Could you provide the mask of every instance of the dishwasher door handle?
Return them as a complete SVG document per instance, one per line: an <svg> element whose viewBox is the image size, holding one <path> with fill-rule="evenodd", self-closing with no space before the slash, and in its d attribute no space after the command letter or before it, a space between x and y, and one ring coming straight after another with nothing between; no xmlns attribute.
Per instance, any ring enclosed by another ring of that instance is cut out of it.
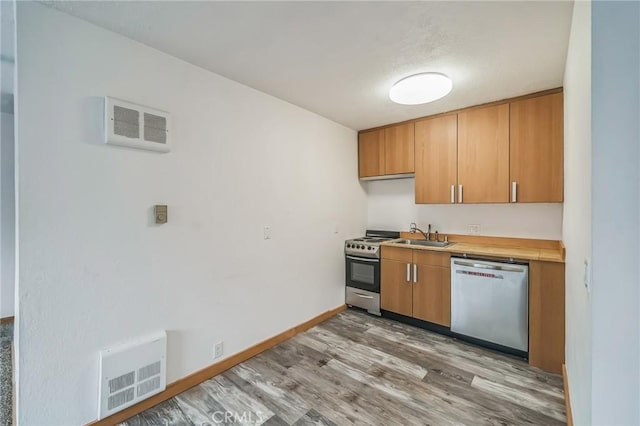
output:
<svg viewBox="0 0 640 426"><path fill-rule="evenodd" d="M453 264L457 265L471 267L481 269L494 270L516 272L524 272L524 269L516 267L508 266L497 265L487 264L482 262L476 261L477 262L470 261L454 260Z"/></svg>

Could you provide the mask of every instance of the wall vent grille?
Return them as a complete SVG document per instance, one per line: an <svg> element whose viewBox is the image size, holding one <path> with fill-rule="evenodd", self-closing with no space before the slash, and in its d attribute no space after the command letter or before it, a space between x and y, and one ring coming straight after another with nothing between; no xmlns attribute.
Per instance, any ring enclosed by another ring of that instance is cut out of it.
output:
<svg viewBox="0 0 640 426"><path fill-rule="evenodd" d="M114 105L113 110L113 115L114 135L122 136L133 139L140 139L140 115L139 111Z"/></svg>
<svg viewBox="0 0 640 426"><path fill-rule="evenodd" d="M138 385L137 392L138 396L142 396L147 394L159 388L160 386L160 376L156 376Z"/></svg>
<svg viewBox="0 0 640 426"><path fill-rule="evenodd" d="M126 387L133 385L135 380L135 372L132 371L125 374L110 380L109 381L109 390L112 394Z"/></svg>
<svg viewBox="0 0 640 426"><path fill-rule="evenodd" d="M162 152L169 152L171 148L170 144L171 140L170 136L171 118L169 113L129 102L105 96L104 120L105 124L105 143L109 144Z"/></svg>
<svg viewBox="0 0 640 426"><path fill-rule="evenodd" d="M160 392L166 389L166 333L163 331L130 343L102 351L100 355L100 374L99 419L106 417Z"/></svg>
<svg viewBox="0 0 640 426"><path fill-rule="evenodd" d="M160 374L161 365L160 361L154 363L141 368L138 371L138 380L141 381L145 380L152 376L159 374Z"/></svg>
<svg viewBox="0 0 640 426"><path fill-rule="evenodd" d="M124 405L129 402L133 401L134 397L134 388L129 388L125 390L114 394L108 397L108 410L114 410L114 409Z"/></svg>

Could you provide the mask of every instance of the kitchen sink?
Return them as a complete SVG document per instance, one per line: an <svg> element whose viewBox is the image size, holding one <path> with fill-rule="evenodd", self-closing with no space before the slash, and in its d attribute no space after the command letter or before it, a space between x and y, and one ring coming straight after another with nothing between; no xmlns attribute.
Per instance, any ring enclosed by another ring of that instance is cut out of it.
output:
<svg viewBox="0 0 640 426"><path fill-rule="evenodd" d="M410 245L417 246L415 245L434 247L446 247L454 243L451 242L439 241L416 240L401 239L392 241L394 243Z"/></svg>

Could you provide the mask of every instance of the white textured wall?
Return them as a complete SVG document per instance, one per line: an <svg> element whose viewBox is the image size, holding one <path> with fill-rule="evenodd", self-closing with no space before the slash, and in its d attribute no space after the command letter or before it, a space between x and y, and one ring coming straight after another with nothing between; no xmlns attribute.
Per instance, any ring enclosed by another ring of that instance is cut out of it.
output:
<svg viewBox="0 0 640 426"><path fill-rule="evenodd" d="M571 31L564 80L564 124L565 130L564 141L565 157L563 234L562 239L566 247L566 314L566 350L565 356L574 421L576 425L591 425L591 308L590 295L584 284L584 260L591 261L591 56L591 1L577 1L574 6Z"/></svg>
<svg viewBox="0 0 640 426"><path fill-rule="evenodd" d="M640 425L640 278L638 268L640 257L640 130L640 2L592 2L592 145L593 213L592 220L593 236L592 344L592 422L596 425Z"/></svg>
<svg viewBox="0 0 640 426"><path fill-rule="evenodd" d="M15 281L14 277L15 265L15 227L14 174L14 114L0 113L0 181L1 185L0 194L0 318L9 317L14 315L15 296L14 291Z"/></svg>
<svg viewBox="0 0 640 426"><path fill-rule="evenodd" d="M414 195L415 179L400 179L398 180L372 181L364 183L367 192L368 214L368 227L376 229L408 230L411 222L415 222L426 231L427 224L432 224L432 229L447 234L468 234L468 224L477 224L481 226L480 235L549 239L559 240L562 236L562 204L557 203L543 204L467 204L423 205L415 204Z"/></svg>
<svg viewBox="0 0 640 426"><path fill-rule="evenodd" d="M15 66L14 59L15 53L14 1L1 1L0 7L0 53L3 59L0 63L0 94L1 98L0 117L0 318L13 316L15 303L14 291L15 283L15 204L14 157L14 112L13 105Z"/></svg>
<svg viewBox="0 0 640 426"><path fill-rule="evenodd" d="M212 343L223 339L227 356L344 303L344 238L364 232L366 215L365 194L357 179L356 132L314 114L181 61L120 36L37 4L18 2L18 57L19 235L20 249L18 382L19 424L64 425L85 423L97 417L98 350L159 329L168 329L168 378L171 382L212 363ZM161 154L102 145L102 97L107 94L172 112L174 148L171 153ZM169 205L169 223L160 227L150 224L152 205L159 203ZM272 225L273 240L262 240L262 225Z"/></svg>

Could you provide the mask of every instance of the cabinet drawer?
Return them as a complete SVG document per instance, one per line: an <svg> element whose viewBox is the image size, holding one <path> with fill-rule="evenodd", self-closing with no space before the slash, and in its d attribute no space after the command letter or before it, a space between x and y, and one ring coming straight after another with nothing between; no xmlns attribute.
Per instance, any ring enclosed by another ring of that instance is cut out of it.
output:
<svg viewBox="0 0 640 426"><path fill-rule="evenodd" d="M382 258L385 259L394 260L403 262L412 263L412 249L408 249L396 247L392 247L382 246L381 248Z"/></svg>
<svg viewBox="0 0 640 426"><path fill-rule="evenodd" d="M450 267L450 254L446 253L424 250L414 250L413 257L413 261L415 264L437 266L446 267Z"/></svg>
<svg viewBox="0 0 640 426"><path fill-rule="evenodd" d="M346 305L353 305L365 309L371 313L378 315L380 315L380 295L378 294L363 290L350 287L346 287Z"/></svg>

